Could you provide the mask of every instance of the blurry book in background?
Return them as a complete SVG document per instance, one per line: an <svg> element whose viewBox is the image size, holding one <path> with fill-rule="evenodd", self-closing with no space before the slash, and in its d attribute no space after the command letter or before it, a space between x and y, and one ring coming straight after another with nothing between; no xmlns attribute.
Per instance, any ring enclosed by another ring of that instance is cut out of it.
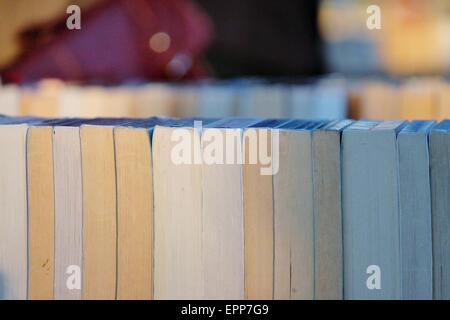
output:
<svg viewBox="0 0 450 320"><path fill-rule="evenodd" d="M450 106L449 101L450 93L448 81L442 78L428 77L419 77L417 78L408 78L401 81L368 79L358 84L353 83L350 87L351 95L357 98L357 105L350 110L350 115L352 118L394 120L402 119L411 120L413 119L426 120L434 119L439 120L450 117Z"/></svg>
<svg viewBox="0 0 450 320"><path fill-rule="evenodd" d="M19 111L17 107L19 103L20 95L20 90L18 87L14 86L1 86L0 84L0 107L1 105L0 113L5 115L14 116L18 115Z"/></svg>
<svg viewBox="0 0 450 320"><path fill-rule="evenodd" d="M36 86L23 88L23 89L20 101L20 114L37 116L40 117L56 117L59 113L59 95L64 85L64 83L58 80L50 79L38 82Z"/></svg>
<svg viewBox="0 0 450 320"><path fill-rule="evenodd" d="M229 81L196 81L181 83L154 82L143 84L124 84L120 86L78 85L53 79L43 80L34 85L18 87L9 85L0 87L0 112L9 115L28 115L44 117L123 117L127 118L157 116L176 117L230 117L237 116L250 117L254 116L275 118L324 119L328 120L349 118L358 119L388 120L405 119L441 120L450 117L450 86L448 80L438 77L419 77L402 79L388 78L367 78L355 80L345 80L340 77L331 76L294 83L273 82L257 78L246 78Z"/></svg>
<svg viewBox="0 0 450 320"><path fill-rule="evenodd" d="M152 115L167 116L173 116L176 103L176 96L172 88L164 84L149 84L138 89L135 96L137 101L136 102L136 115L140 117L144 117Z"/></svg>
<svg viewBox="0 0 450 320"><path fill-rule="evenodd" d="M278 118L286 115L287 111L286 91L286 87L281 85L270 85L263 83L250 83L243 86L238 95L239 105L238 114L245 117L267 117Z"/></svg>
<svg viewBox="0 0 450 320"><path fill-rule="evenodd" d="M418 80L412 79L403 84L403 85L400 89L400 104L401 118L409 120L416 119L424 120L431 119L435 119L437 116L437 102L439 86L432 79L422 80Z"/></svg>
<svg viewBox="0 0 450 320"><path fill-rule="evenodd" d="M312 97L312 84L295 84L290 87L287 99L290 107L290 112L294 118L305 119L310 119L314 116L311 111Z"/></svg>
<svg viewBox="0 0 450 320"><path fill-rule="evenodd" d="M359 101L360 105L354 118L371 119L379 119L394 120L400 118L400 102L399 91L395 86L395 85L389 82L376 80L368 80L358 88Z"/></svg>
<svg viewBox="0 0 450 320"><path fill-rule="evenodd" d="M439 84L438 94L437 101L436 100L437 106L436 110L437 112L437 119L440 120L449 119L450 117L450 84L447 82L441 81Z"/></svg>
<svg viewBox="0 0 450 320"><path fill-rule="evenodd" d="M342 79L325 78L315 83L298 84L290 86L287 99L287 104L290 109L288 113L294 118L307 119L344 119L347 115L347 90L345 81Z"/></svg>
<svg viewBox="0 0 450 320"><path fill-rule="evenodd" d="M237 110L237 98L236 96L237 86L230 85L226 85L219 83L213 83L211 84L202 84L199 89L198 94L198 111L202 116L227 117L234 116Z"/></svg>
<svg viewBox="0 0 450 320"><path fill-rule="evenodd" d="M345 81L342 79L324 79L320 81L315 85L311 109L314 115L310 118L323 119L342 119L346 117L347 111L347 91Z"/></svg>

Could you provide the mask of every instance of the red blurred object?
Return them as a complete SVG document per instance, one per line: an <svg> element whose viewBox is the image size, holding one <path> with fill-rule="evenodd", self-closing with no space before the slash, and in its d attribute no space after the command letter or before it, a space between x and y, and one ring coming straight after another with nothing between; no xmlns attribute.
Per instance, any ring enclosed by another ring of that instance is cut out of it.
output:
<svg viewBox="0 0 450 320"><path fill-rule="evenodd" d="M27 82L47 78L88 82L97 81L110 83L131 79L153 79L162 80L196 78L203 76L207 73L199 56L211 38L211 25L207 16L194 4L187 0L106 0L95 7L81 12L81 30L69 30L66 25L67 14L58 21L33 27L25 31L21 36L23 51L13 64L2 72L2 78L7 82Z"/></svg>

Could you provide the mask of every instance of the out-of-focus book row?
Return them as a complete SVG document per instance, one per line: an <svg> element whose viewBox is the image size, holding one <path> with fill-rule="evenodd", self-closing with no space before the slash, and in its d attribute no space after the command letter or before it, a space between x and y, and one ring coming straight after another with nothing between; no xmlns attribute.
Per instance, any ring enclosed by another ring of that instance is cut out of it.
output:
<svg viewBox="0 0 450 320"><path fill-rule="evenodd" d="M18 116L63 117L143 117L154 116L187 117L193 116L214 117L248 116L280 118L285 117L308 119L342 119L346 118L361 119L433 119L438 120L450 117L450 83L444 79L418 78L403 80L344 80L340 78L327 77L300 83L290 83L270 82L266 80L244 79L221 81L187 82L177 84L157 83L111 87L97 86L79 86L54 80L44 80L33 86L20 87L9 85L0 87L0 112L7 115Z"/></svg>

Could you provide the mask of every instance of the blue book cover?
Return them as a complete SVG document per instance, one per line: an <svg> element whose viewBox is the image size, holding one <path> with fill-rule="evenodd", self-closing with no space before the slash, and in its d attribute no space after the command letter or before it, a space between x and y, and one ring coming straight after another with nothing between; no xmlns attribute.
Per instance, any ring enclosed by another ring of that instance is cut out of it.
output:
<svg viewBox="0 0 450 320"><path fill-rule="evenodd" d="M398 133L399 177L400 211L401 260L402 300L432 299L432 248L431 217L431 199L429 169L428 134L435 121L412 121Z"/></svg>
<svg viewBox="0 0 450 320"><path fill-rule="evenodd" d="M450 201L450 120L444 120L432 129L429 140L430 160L431 195L432 211L433 254L433 295L434 299L450 299Z"/></svg>
<svg viewBox="0 0 450 320"><path fill-rule="evenodd" d="M344 299L401 299L401 258L400 251L397 143L396 139L397 133L402 127L404 123L358 121L344 129L342 139L342 186L344 273Z"/></svg>

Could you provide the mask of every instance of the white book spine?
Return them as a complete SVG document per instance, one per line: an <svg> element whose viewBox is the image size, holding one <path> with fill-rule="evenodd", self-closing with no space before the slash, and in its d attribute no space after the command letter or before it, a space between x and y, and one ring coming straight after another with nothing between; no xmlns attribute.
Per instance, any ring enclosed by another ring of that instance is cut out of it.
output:
<svg viewBox="0 0 450 320"><path fill-rule="evenodd" d="M1 152L0 161L0 299L23 300L27 298L27 222L26 177L26 141L27 125L6 125L0 127L0 148Z"/></svg>
<svg viewBox="0 0 450 320"><path fill-rule="evenodd" d="M55 127L53 139L54 153L54 174L55 196L55 287L54 295L56 300L76 300L81 299L82 269L82 183L81 160L81 152L79 131L79 127Z"/></svg>

